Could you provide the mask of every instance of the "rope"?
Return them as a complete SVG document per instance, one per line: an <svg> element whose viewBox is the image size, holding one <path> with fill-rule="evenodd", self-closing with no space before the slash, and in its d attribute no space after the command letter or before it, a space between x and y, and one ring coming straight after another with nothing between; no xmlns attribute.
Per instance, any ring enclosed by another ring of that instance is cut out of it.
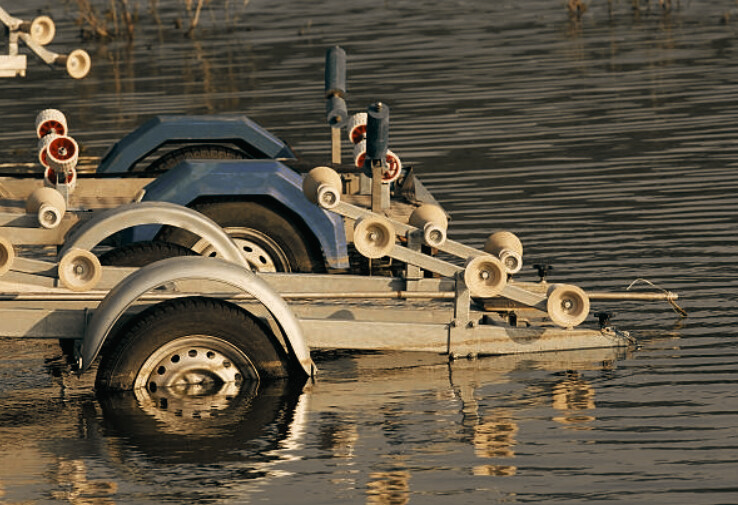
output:
<svg viewBox="0 0 738 505"><path fill-rule="evenodd" d="M674 311L678 314L683 317L687 317L688 315L686 311L679 306L676 302L678 295L661 287L646 279L637 278L627 287L626 291L628 291L634 286L640 282L644 283L664 293L668 302Z"/></svg>

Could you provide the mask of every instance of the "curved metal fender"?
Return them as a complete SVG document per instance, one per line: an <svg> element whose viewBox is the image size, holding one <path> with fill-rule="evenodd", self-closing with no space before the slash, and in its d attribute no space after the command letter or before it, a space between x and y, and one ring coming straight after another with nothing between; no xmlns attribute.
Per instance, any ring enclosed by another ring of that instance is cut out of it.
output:
<svg viewBox="0 0 738 505"><path fill-rule="evenodd" d="M128 276L111 290L98 306L87 326L82 344L79 364L80 374L88 369L97 356L117 321L140 296L167 283L188 279L198 279L223 282L251 295L271 313L282 331L288 347L303 369L309 376L313 374L314 366L299 322L285 301L263 280L247 269L235 264L215 258L193 256L169 258L147 265Z"/></svg>
<svg viewBox="0 0 738 505"><path fill-rule="evenodd" d="M163 145L179 142L192 144L223 141L236 144L255 158L269 159L282 158L296 158L294 154L285 143L244 115L190 116L161 115L154 117L126 136L117 143L105 154L96 171L100 173L117 173L128 172L139 161Z"/></svg>
<svg viewBox="0 0 738 505"><path fill-rule="evenodd" d="M185 229L207 240L223 258L248 269L248 263L237 246L219 225L207 217L189 208L167 202L143 202L129 204L101 212L72 232L58 255L59 260L63 257L65 253L73 248L79 248L89 250L106 238L122 230L135 226L157 224L177 227Z"/></svg>

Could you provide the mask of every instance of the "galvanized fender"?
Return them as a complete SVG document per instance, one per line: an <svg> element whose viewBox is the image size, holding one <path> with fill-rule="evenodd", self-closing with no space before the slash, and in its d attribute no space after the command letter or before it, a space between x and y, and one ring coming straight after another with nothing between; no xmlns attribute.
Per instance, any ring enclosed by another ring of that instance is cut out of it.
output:
<svg viewBox="0 0 738 505"><path fill-rule="evenodd" d="M96 309L86 328L82 344L79 360L80 373L86 371L94 361L117 322L137 299L146 293L170 282L193 279L222 282L251 295L267 309L280 328L289 349L306 374L313 375L314 366L299 322L285 301L262 279L246 268L220 259L193 256L164 259L146 266L129 275L107 294Z"/></svg>
<svg viewBox="0 0 738 505"><path fill-rule="evenodd" d="M218 224L194 210L175 204L163 202L143 202L125 205L101 212L72 231L58 255L60 260L66 252L74 248L89 250L106 238L120 231L131 227L151 224L166 225L185 229L207 240L224 259L248 269L248 263L237 246Z"/></svg>

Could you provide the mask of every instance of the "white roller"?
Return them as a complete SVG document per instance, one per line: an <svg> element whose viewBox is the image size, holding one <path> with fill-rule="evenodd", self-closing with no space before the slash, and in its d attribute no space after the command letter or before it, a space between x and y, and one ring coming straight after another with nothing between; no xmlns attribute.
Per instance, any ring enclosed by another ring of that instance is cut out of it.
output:
<svg viewBox="0 0 738 505"><path fill-rule="evenodd" d="M367 120L368 118L367 113L361 112L353 115L349 118L347 131L350 142L355 145L365 139L366 135Z"/></svg>
<svg viewBox="0 0 738 505"><path fill-rule="evenodd" d="M372 259L384 257L392 250L395 244L395 231L393 226L387 219L377 216L370 216L359 219L355 224L354 231L354 245L357 251L364 256Z"/></svg>
<svg viewBox="0 0 738 505"><path fill-rule="evenodd" d="M38 147L38 157L40 164L44 167L48 167L49 165L47 157L47 150L48 146L53 139L58 136L56 133L50 133L40 138L37 145Z"/></svg>
<svg viewBox="0 0 738 505"><path fill-rule="evenodd" d="M339 174L334 170L329 167L319 166L312 169L303 180L303 192L310 201L319 205L324 208L330 208L334 207L340 202L342 190L342 180Z"/></svg>
<svg viewBox="0 0 738 505"><path fill-rule="evenodd" d="M10 269L13 263L15 256L14 248L11 242L6 238L0 235L0 275L7 273Z"/></svg>
<svg viewBox="0 0 738 505"><path fill-rule="evenodd" d="M521 242L515 234L507 231L500 231L490 235L487 240L484 247L484 251L498 257L503 263L506 269L507 273L512 274L518 273L522 268L523 262L523 247Z"/></svg>
<svg viewBox="0 0 738 505"><path fill-rule="evenodd" d="M398 179L401 173L402 165L400 158L395 153L390 150L387 150L386 157L386 165L382 175L382 182L388 184ZM354 163L357 168L363 168L366 160L366 140L362 140L354 146L353 159L354 157Z"/></svg>
<svg viewBox="0 0 738 505"><path fill-rule="evenodd" d="M577 286L562 284L554 284L548 289L547 312L553 323L564 328L573 328L584 322L589 313L590 307L589 297L584 290Z"/></svg>
<svg viewBox="0 0 738 505"><path fill-rule="evenodd" d="M422 230L425 243L432 247L439 247L446 241L446 237L448 222L445 212L439 206L431 204L423 204L414 210L409 219L409 224Z"/></svg>
<svg viewBox="0 0 738 505"><path fill-rule="evenodd" d="M66 202L64 197L58 190L48 187L41 187L33 191L27 200L26 205L26 211L29 213L37 213L40 226L48 229L52 229L58 226L62 219L66 210Z"/></svg>
<svg viewBox="0 0 738 505"><path fill-rule="evenodd" d="M33 41L42 46L49 44L53 39L55 35L55 25L52 19L47 16L37 16L31 23L29 33Z"/></svg>
<svg viewBox="0 0 738 505"><path fill-rule="evenodd" d="M67 135L68 131L66 116L60 111L56 109L43 109L37 116L35 122L35 128L38 138L42 138L46 135L53 133L60 135Z"/></svg>
<svg viewBox="0 0 738 505"><path fill-rule="evenodd" d="M76 49L69 54L66 58L66 68L69 75L75 79L82 79L88 74L91 68L91 59L88 53L81 49Z"/></svg>
<svg viewBox="0 0 738 505"><path fill-rule="evenodd" d="M73 248L64 255L58 265L58 276L61 284L69 290L77 292L88 291L94 288L100 280L102 273L102 267L97 257L89 251L77 248Z"/></svg>
<svg viewBox="0 0 738 505"><path fill-rule="evenodd" d="M500 260L494 256L488 255L483 255L471 258L467 261L464 272L464 281L471 293L472 297L489 298L499 295L506 285L507 281L507 274Z"/></svg>
<svg viewBox="0 0 738 505"><path fill-rule="evenodd" d="M79 151L78 145L74 139L68 136L60 135L52 139L47 146L47 160L50 168L58 172L62 171L66 172L76 167L78 159Z"/></svg>

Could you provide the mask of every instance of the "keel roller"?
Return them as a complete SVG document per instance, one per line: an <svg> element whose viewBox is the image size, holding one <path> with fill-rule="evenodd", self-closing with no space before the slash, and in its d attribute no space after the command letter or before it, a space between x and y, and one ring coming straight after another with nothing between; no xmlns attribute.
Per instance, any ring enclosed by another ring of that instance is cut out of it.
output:
<svg viewBox="0 0 738 505"><path fill-rule="evenodd" d="M9 271L14 261L15 257L15 253L14 248L12 244L6 237L0 236L0 276L1 276Z"/></svg>
<svg viewBox="0 0 738 505"><path fill-rule="evenodd" d="M58 265L58 276L61 284L68 289L75 292L81 292L88 291L94 288L100 280L102 273L102 267L97 257L91 252L87 250L78 248L73 248L64 255Z"/></svg>
<svg viewBox="0 0 738 505"><path fill-rule="evenodd" d="M515 234L507 231L501 231L491 234L488 238L484 247L484 251L497 257L501 260L508 274L513 274L517 273L522 269L523 261L523 247L521 242Z"/></svg>
<svg viewBox="0 0 738 505"><path fill-rule="evenodd" d="M505 287L507 282L507 275L504 267L499 259L490 255L483 255L468 259L463 274L465 284L469 289L472 296L482 298L491 298L499 295Z"/></svg>
<svg viewBox="0 0 738 505"><path fill-rule="evenodd" d="M303 192L310 201L317 204L322 207L328 209L335 207L340 201L342 189L342 181L339 174L329 167L320 166L312 169L303 180Z"/></svg>
<svg viewBox="0 0 738 505"><path fill-rule="evenodd" d="M438 206L431 204L424 204L415 209L409 218L409 224L423 231L424 242L431 247L439 247L445 243L447 236L448 221L445 212Z"/></svg>
<svg viewBox="0 0 738 505"><path fill-rule="evenodd" d="M355 225L354 230L354 244L358 252L367 258L374 259L383 257L389 254L395 246L395 230L390 221L379 216L370 216L358 220Z"/></svg>
<svg viewBox="0 0 738 505"><path fill-rule="evenodd" d="M382 183L388 184L398 179L401 173L402 165L400 158L395 153L388 149L386 152L386 165L382 171ZM365 139L354 145L354 150L353 155L356 168L364 168L367 157L367 142Z"/></svg>
<svg viewBox="0 0 738 505"><path fill-rule="evenodd" d="M68 131L66 116L60 111L56 109L44 109L36 116L35 127L36 133L39 139L44 137L49 134L53 133L57 135L67 135Z"/></svg>
<svg viewBox="0 0 738 505"><path fill-rule="evenodd" d="M40 226L49 229L56 228L60 223L66 211L66 201L63 195L55 189L47 187L42 187L35 190L29 197L26 203L26 212L31 213L37 213Z"/></svg>
<svg viewBox="0 0 738 505"><path fill-rule="evenodd" d="M572 328L577 326L584 322L588 315L590 310L590 301L588 296L584 290L577 286L564 284L554 284L548 289L547 312L553 323L563 328Z"/></svg>
<svg viewBox="0 0 738 505"><path fill-rule="evenodd" d="M48 147L52 140L58 136L57 134L52 132L45 135L41 137L38 143L38 158L39 162L43 167L47 168L49 167L47 151Z"/></svg>
<svg viewBox="0 0 738 505"><path fill-rule="evenodd" d="M353 115L349 118L347 130L348 139L354 146L366 138L367 118L367 113L361 112Z"/></svg>
<svg viewBox="0 0 738 505"><path fill-rule="evenodd" d="M57 171L50 167L46 167L44 171L44 183L46 187L55 188L58 183ZM64 184L66 184L69 189L73 191L76 186L77 176L77 172L75 168L66 171L66 176L62 182Z"/></svg>
<svg viewBox="0 0 738 505"><path fill-rule="evenodd" d="M47 158L49 167L57 171L66 171L75 168L78 160L79 150L78 146L75 140L68 136L60 135L52 139L47 146Z"/></svg>

